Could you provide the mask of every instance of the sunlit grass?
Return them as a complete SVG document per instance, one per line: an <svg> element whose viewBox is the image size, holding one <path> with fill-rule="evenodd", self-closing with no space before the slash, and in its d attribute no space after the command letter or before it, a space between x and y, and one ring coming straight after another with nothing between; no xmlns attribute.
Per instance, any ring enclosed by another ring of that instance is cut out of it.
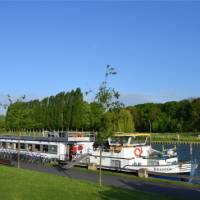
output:
<svg viewBox="0 0 200 200"><path fill-rule="evenodd" d="M131 190L112 187L106 186L101 187L97 184L84 181L80 181L65 177L58 176L50 174L37 172L26 170L19 169L8 167L0 166L0 192L2 200L69 200L67 199L73 200L77 199L86 200L101 200L99 199L108 200L134 199L141 200L156 200L154 199L164 200L177 199L172 197L165 197L160 195L156 195L135 190Z"/></svg>
<svg viewBox="0 0 200 200"><path fill-rule="evenodd" d="M174 133L152 133L152 141L155 142L159 142L159 141L163 142L167 141L170 142L170 141L175 142L173 141L179 142L177 141L182 142L200 142L200 137L199 139L198 134L190 133L180 133L182 134Z"/></svg>

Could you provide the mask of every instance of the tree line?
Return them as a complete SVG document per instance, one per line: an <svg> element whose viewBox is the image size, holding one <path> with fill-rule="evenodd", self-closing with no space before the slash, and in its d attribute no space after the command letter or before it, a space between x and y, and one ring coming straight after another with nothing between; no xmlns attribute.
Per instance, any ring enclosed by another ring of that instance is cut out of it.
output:
<svg viewBox="0 0 200 200"><path fill-rule="evenodd" d="M90 103L84 101L83 94L80 88L78 88L69 92L63 92L59 93L55 96L47 97L41 100L35 100L27 102L18 101L9 105L5 118L5 129L15 131L26 130L63 130L98 131L101 127L101 117L105 111L103 107L100 103L94 101ZM134 131L134 125L131 114L127 109L121 109L116 112L110 110L106 113L106 119L110 122L113 131ZM117 113L118 118L116 121L116 113Z"/></svg>
<svg viewBox="0 0 200 200"><path fill-rule="evenodd" d="M0 118L0 129L2 128L15 131L24 130L71 130L96 131L100 130L102 123L102 114L105 113L105 121L111 127L112 131L117 131L130 132L134 131L141 132L185 132L200 132L200 98L180 101L179 102L155 103L147 103L134 106L120 107L118 109L108 110L106 112L102 105L97 102L85 102L80 88L78 88L69 92L62 92L54 96L47 97L41 100L35 100L27 102L19 101L10 104L7 110L6 116Z"/></svg>
<svg viewBox="0 0 200 200"><path fill-rule="evenodd" d="M139 105L126 107L131 112L135 125L136 130L140 132L148 132L150 131L159 133L166 132L173 132L173 133L177 132L181 133L182 132L200 132L200 98L194 99L188 99L177 102L176 101L164 103L163 104L159 103L147 103Z"/></svg>

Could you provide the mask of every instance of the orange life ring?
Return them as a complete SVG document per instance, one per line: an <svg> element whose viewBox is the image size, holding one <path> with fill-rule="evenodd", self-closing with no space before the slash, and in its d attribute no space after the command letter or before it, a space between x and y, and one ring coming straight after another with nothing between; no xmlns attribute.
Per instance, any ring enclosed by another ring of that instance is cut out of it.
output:
<svg viewBox="0 0 200 200"><path fill-rule="evenodd" d="M135 147L134 153L136 157L140 157L142 153L143 153L142 148L138 147L136 149Z"/></svg>

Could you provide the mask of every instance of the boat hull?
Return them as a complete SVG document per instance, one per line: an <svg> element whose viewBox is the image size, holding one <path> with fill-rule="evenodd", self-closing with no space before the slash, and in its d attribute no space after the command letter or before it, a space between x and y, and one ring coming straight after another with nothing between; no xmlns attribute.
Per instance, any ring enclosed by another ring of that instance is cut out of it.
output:
<svg viewBox="0 0 200 200"><path fill-rule="evenodd" d="M160 160L156 161L156 160L147 159L139 158L135 159L129 158L131 159L115 157L110 157L103 155L102 158L102 168L107 169L112 169L120 171L129 171L136 172L141 169L145 169L149 172L151 173L166 174L187 174L191 172L192 167L192 163L190 162L177 162L177 158L171 158L167 160ZM96 155L90 155L90 163L95 163L98 167L100 163L100 158L97 153ZM154 163L152 164L147 164L149 163ZM137 160L138 162L135 161Z"/></svg>
<svg viewBox="0 0 200 200"><path fill-rule="evenodd" d="M138 166L125 166L124 169L132 170L137 171L141 169L145 169L149 172L157 173L168 174L187 174L191 172L191 163L180 163L171 165L153 166L148 166L144 165Z"/></svg>

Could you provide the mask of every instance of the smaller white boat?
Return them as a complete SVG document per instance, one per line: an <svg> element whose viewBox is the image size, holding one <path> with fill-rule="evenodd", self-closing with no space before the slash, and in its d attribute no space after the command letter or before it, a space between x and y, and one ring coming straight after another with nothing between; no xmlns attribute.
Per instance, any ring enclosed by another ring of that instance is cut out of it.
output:
<svg viewBox="0 0 200 200"><path fill-rule="evenodd" d="M152 148L150 141L150 134L132 133L115 133L113 137L108 139L108 144L104 146L102 153L102 168L109 169L115 169L123 171L134 170L132 171L137 171L140 169L145 169L149 172L169 174L185 174L191 172L192 165L190 161L186 162L179 162L177 155L176 148L163 150L162 152L156 150ZM98 147L93 149L90 153L89 159L90 163L94 163L99 166L100 162L100 148Z"/></svg>

